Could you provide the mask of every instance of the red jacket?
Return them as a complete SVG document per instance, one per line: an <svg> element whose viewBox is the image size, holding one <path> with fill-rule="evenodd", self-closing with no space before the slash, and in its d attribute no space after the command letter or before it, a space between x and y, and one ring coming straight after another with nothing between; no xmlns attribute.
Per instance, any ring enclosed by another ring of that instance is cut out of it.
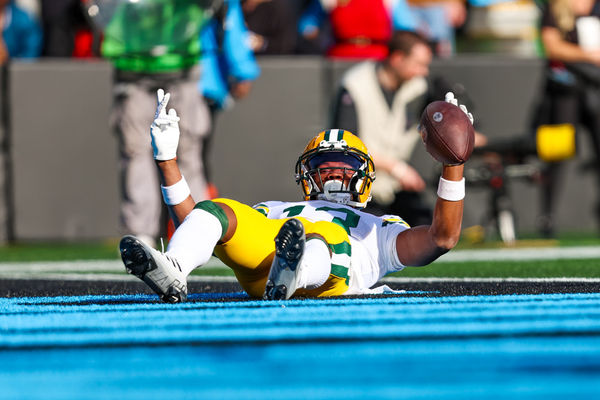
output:
<svg viewBox="0 0 600 400"><path fill-rule="evenodd" d="M338 4L330 13L331 24L336 43L328 52L328 56L342 58L368 58L383 59L387 54L387 41L391 38L392 30L391 18L383 0L338 0Z"/></svg>

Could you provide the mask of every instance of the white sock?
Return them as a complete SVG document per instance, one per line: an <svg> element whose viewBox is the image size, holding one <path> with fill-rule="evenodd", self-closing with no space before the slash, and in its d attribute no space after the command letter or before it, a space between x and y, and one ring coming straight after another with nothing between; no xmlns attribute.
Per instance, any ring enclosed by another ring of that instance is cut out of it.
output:
<svg viewBox="0 0 600 400"><path fill-rule="evenodd" d="M303 257L300 268L300 272L297 283L298 288L313 289L319 287L325 283L329 276L331 269L331 260L328 246L321 240L313 239L306 242Z"/></svg>
<svg viewBox="0 0 600 400"><path fill-rule="evenodd" d="M204 264L209 260L218 241L222 235L222 226L218 219L213 215L206 211L199 209L194 209L184 220L174 233L168 245L166 254L175 258L178 262L185 276L189 275L195 268Z"/></svg>

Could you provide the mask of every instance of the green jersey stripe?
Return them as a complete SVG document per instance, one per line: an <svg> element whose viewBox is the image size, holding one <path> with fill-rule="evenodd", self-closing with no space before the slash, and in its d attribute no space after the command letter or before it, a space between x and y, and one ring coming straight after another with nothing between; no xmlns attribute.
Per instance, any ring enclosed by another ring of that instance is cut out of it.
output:
<svg viewBox="0 0 600 400"><path fill-rule="evenodd" d="M349 285L349 279L348 268L340 265L332 264L331 267L331 275L332 275L345 279L346 284Z"/></svg>
<svg viewBox="0 0 600 400"><path fill-rule="evenodd" d="M349 242L341 242L343 243L329 245L333 253L338 254L344 254L350 256L351 254L351 246Z"/></svg>

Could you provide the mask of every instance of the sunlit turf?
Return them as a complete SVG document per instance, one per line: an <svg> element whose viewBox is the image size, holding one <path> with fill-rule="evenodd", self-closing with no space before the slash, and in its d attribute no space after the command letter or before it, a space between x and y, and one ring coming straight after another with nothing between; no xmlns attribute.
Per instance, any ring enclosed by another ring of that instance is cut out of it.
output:
<svg viewBox="0 0 600 400"><path fill-rule="evenodd" d="M90 260L107 260L119 258L118 245L117 239L100 242L78 243L33 243L13 244L0 247L0 262L44 261Z"/></svg>
<svg viewBox="0 0 600 400"><path fill-rule="evenodd" d="M22 243L0 246L0 262L39 261L95 260L104 260L119 259L118 244L118 238L95 242L70 243L66 242L52 243ZM522 235L523 239L518 241L513 247L560 247L583 246L600 246L600 237L590 233L568 233L562 235L557 239L540 239L532 235ZM474 243L464 238L457 244L456 250L467 249L481 249L508 248L505 244L497 240L490 240L479 243Z"/></svg>
<svg viewBox="0 0 600 400"><path fill-rule="evenodd" d="M488 238L484 241L480 227L468 227L463 230L463 234L456 248L457 249L486 249L501 248L544 247L562 247L585 246L600 246L600 235L594 232L570 232L562 233L556 238L549 239L541 238L536 233L521 233L517 241L513 244L508 246L498 238Z"/></svg>
<svg viewBox="0 0 600 400"><path fill-rule="evenodd" d="M600 277L600 260L594 259L563 259L559 260L529 260L507 261L442 262L436 263L425 267L413 268L407 268L400 272L388 275L398 277L497 277L501 278L508 277L534 277L538 278L553 277L571 277L594 278Z"/></svg>
<svg viewBox="0 0 600 400"><path fill-rule="evenodd" d="M592 259L564 259L560 260L534 260L500 261L448 262L442 262L434 263L428 266L415 268L409 267L400 272L388 275L392 277L448 277L459 278L468 277L472 278L485 277L495 277L499 278L514 277L523 277L546 278L553 277L600 278L600 260ZM227 268L216 268L206 267L197 269L191 274L199 276L233 276L233 272Z"/></svg>
<svg viewBox="0 0 600 400"><path fill-rule="evenodd" d="M412 268L407 268L400 272L388 275L390 277L404 277L409 278L413 277L468 278L483 278L487 277L498 278L518 277L541 278L555 278L559 277L580 278L600 278L600 260L583 259L579 260L567 259L569 260L541 260L537 261L525 260L516 261L460 262L453 262L435 263L426 267ZM196 276L224 276L233 277L235 273L229 268L206 266L194 270L191 275ZM70 274L116 274L114 270L103 271L99 270L89 271L83 269L79 271L70 271ZM125 274L124 270L116 273Z"/></svg>

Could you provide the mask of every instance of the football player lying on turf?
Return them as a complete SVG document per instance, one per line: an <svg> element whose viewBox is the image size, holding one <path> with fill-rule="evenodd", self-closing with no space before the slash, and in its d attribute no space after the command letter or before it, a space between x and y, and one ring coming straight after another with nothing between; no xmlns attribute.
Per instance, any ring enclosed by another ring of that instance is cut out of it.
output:
<svg viewBox="0 0 600 400"><path fill-rule="evenodd" d="M159 89L157 110L151 129L152 146L161 177L163 196L177 227L164 254L155 250L133 236L124 236L120 243L121 255L127 271L146 282L164 301L173 303L187 300L187 277L191 271L207 262L213 254L232 269L240 285L251 297L269 299L287 299L293 296L331 296L377 292L370 288L387 274L401 270L406 266L422 266L430 263L451 249L458 241L461 228L464 192L463 161L471 154L468 148L464 160L446 153L460 153L456 147L472 147L472 116L463 108L459 110L450 92L446 100L454 104L436 101L429 106L429 122L423 124L423 140L434 157L457 165L443 164L432 225L410 227L398 216L378 217L359 211L369 201L371 186L375 176L373 161L361 140L346 130L332 129L320 133L310 141L296 163L296 179L303 189L304 201L294 202L268 201L251 207L231 199L220 198L195 204L175 160L179 134L177 113L172 109L166 112L169 96ZM456 119L456 110L469 126L452 133L459 139L443 140L445 146L435 142L444 137L444 124ZM431 126L431 120L439 122L437 127Z"/></svg>

